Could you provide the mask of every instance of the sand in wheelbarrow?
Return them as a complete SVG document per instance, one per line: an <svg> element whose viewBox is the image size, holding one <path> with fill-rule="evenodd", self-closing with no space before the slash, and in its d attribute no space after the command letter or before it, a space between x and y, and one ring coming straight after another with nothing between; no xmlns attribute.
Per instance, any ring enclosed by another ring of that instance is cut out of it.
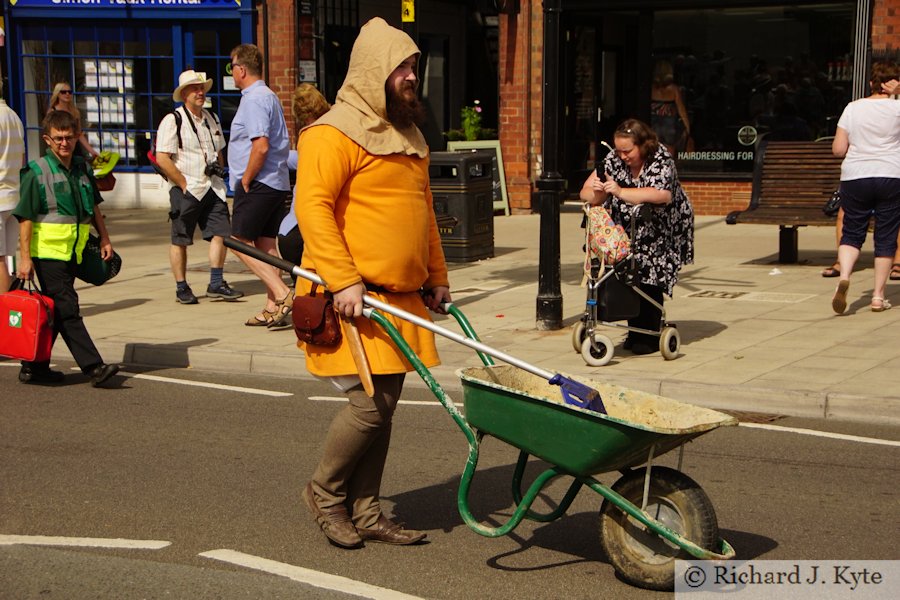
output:
<svg viewBox="0 0 900 600"><path fill-rule="evenodd" d="M698 428L703 429L712 424L719 426L736 424L736 420L728 414L649 393L579 377L566 375L570 378L589 386L599 392L610 417L655 430L683 431ZM491 367L476 367L461 369L459 373L461 377L479 380L489 385L505 388L515 393L560 404L565 402L559 386L550 384L547 380L513 366L499 365ZM574 407L569 407L575 410L595 413Z"/></svg>

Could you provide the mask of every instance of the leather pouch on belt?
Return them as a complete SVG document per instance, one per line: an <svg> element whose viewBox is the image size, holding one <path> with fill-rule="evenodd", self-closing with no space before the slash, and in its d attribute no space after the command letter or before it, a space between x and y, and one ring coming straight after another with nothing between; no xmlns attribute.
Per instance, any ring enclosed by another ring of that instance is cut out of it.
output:
<svg viewBox="0 0 900 600"><path fill-rule="evenodd" d="M292 317L295 332L299 340L305 343L321 346L332 347L340 344L342 336L341 328L334 309L331 294L324 292L317 294L318 284L314 283L308 295L296 296L293 302Z"/></svg>

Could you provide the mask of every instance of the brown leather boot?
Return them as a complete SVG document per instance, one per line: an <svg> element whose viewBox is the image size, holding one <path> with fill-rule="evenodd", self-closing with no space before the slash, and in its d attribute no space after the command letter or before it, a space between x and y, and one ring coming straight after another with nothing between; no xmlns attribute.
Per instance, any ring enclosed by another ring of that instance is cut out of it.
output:
<svg viewBox="0 0 900 600"><path fill-rule="evenodd" d="M356 531L363 540L398 545L409 545L417 543L425 539L427 534L421 531L404 529L402 524L394 523L382 514L373 528L357 528Z"/></svg>
<svg viewBox="0 0 900 600"><path fill-rule="evenodd" d="M302 494L306 503L326 537L335 545L345 548L358 548L363 546L363 540L353 525L349 515L343 505L322 509L316 504L311 481Z"/></svg>

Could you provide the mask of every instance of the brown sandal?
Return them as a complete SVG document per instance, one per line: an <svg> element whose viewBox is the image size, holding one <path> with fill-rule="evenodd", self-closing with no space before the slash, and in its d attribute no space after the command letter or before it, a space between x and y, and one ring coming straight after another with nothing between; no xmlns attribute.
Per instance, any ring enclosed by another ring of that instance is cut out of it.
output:
<svg viewBox="0 0 900 600"><path fill-rule="evenodd" d="M889 279L893 281L900 281L900 263L894 263L891 270L889 275Z"/></svg>
<svg viewBox="0 0 900 600"><path fill-rule="evenodd" d="M247 320L245 323L246 326L263 326L267 327L271 326L274 321L275 312L264 309L261 312Z"/></svg>
<svg viewBox="0 0 900 600"><path fill-rule="evenodd" d="M849 280L840 280L832 300L832 307L834 312L839 315L843 314L847 307L847 294L850 284Z"/></svg>
<svg viewBox="0 0 900 600"><path fill-rule="evenodd" d="M821 272L821 276L825 278L829 278L838 277L840 274L840 264L836 262L833 265L826 268Z"/></svg>
<svg viewBox="0 0 900 600"><path fill-rule="evenodd" d="M276 302L276 308L272 315L272 320L267 325L268 328L278 328L285 327L291 323L289 317L292 310L293 302L295 295L293 290L289 290L286 296L281 300Z"/></svg>

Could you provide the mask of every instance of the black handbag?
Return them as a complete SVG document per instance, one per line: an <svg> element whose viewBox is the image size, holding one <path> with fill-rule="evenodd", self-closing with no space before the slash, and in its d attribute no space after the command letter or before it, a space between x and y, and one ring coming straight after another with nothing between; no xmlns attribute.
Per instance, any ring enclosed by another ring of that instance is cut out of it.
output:
<svg viewBox="0 0 900 600"><path fill-rule="evenodd" d="M635 318L640 314L640 297L633 287L623 281L626 275L617 270L614 274L601 282L598 292L598 313L602 321L617 321Z"/></svg>
<svg viewBox="0 0 900 600"><path fill-rule="evenodd" d="M82 262L76 267L76 277L87 283L99 286L115 276L120 271L122 264L122 259L115 251L109 261L103 260L100 249L100 238L94 234L90 234L82 254Z"/></svg>
<svg viewBox="0 0 900 600"><path fill-rule="evenodd" d="M830 199L826 201L826 202L822 209L824 214L827 216L836 216L841 208L841 200L840 191L836 190L832 195Z"/></svg>

